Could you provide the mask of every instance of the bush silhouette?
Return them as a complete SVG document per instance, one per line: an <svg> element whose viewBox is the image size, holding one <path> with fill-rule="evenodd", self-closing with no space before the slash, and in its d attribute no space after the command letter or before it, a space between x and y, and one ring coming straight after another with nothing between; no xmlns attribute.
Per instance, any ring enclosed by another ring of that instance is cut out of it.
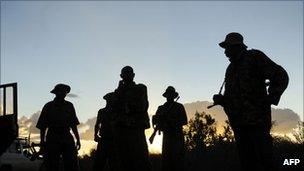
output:
<svg viewBox="0 0 304 171"><path fill-rule="evenodd" d="M221 134L217 134L217 122L211 115L204 112L196 112L194 118L190 119L188 124L184 128L186 151L186 165L187 171L202 171L200 170L209 171L241 171L241 168L236 147L234 141L233 132L228 121L226 121ZM303 147L304 133L303 122L300 122L297 129L294 130L293 134L295 141L286 136L273 136L274 148L274 157L275 163L279 170L280 171L299 171L303 169ZM90 154L83 156L80 160L80 165L82 170L90 170L94 158L95 150L92 150ZM161 154L150 154L150 160L152 165L153 171L160 171L161 161ZM286 167L282 165L285 159L294 159L298 157L301 161L301 165ZM108 168L104 169L108 171Z"/></svg>

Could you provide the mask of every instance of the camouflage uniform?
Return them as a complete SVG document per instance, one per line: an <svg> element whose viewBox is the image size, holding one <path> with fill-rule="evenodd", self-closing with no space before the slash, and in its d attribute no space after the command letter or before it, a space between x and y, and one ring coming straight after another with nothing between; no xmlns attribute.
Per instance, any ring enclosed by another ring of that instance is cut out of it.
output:
<svg viewBox="0 0 304 171"><path fill-rule="evenodd" d="M100 171L104 170L105 165L108 160L109 167L111 171L117 171L118 164L115 157L116 157L114 141L113 124L112 126L113 118L113 114L114 116L113 110L111 110L109 106L99 110L98 113L95 129L98 129L98 133L101 138L99 139L94 163L94 170L100 170Z"/></svg>
<svg viewBox="0 0 304 171"><path fill-rule="evenodd" d="M239 56L241 56L238 62L234 63L230 63L226 71L225 80L225 91L224 96L225 100L224 109L228 116L233 127L252 125L266 126L270 128L271 124L271 104L270 99L275 99L275 105L277 105L283 92L286 88L288 83L288 77L286 71L280 66L271 61L263 52L256 50L246 50ZM266 80L270 81L267 94Z"/></svg>
<svg viewBox="0 0 304 171"><path fill-rule="evenodd" d="M271 104L277 105L280 99L280 97L286 88L288 83L288 76L285 70L280 66L276 64L271 60L262 52L258 50L244 50L240 55L238 60L234 62L231 62L226 71L225 80L225 91L222 105L229 119L229 121L233 129L242 164L245 170L269 170L273 169L272 162L272 139L270 134L271 122ZM269 80L269 87L267 88L266 80Z"/></svg>
<svg viewBox="0 0 304 171"><path fill-rule="evenodd" d="M123 168L127 171L149 171L151 168L148 157L149 154L144 130L150 127L149 123L149 119L147 111L148 107L147 93L147 89L145 85L141 84L135 84L134 82L130 85L121 85L115 90L116 102L115 107L117 114L115 121L115 140L118 148L119 158L121 162Z"/></svg>
<svg viewBox="0 0 304 171"><path fill-rule="evenodd" d="M167 102L163 105L159 106L157 111L153 118L154 122L160 124L160 129L163 133L162 152L162 171L184 171L184 161L185 149L183 129L182 126L187 124L187 118L184 106L182 104L175 102L171 103Z"/></svg>
<svg viewBox="0 0 304 171"><path fill-rule="evenodd" d="M49 102L44 106L42 110L36 126L37 128L42 129L48 128L45 145L44 157L46 165L47 170L54 171L59 170L60 156L62 156L64 164L65 171L78 171L79 169L77 154L77 150L75 144L74 139L70 132L70 128L79 124L74 107L72 103L67 101L63 101L62 103L57 103L54 99L54 101Z"/></svg>

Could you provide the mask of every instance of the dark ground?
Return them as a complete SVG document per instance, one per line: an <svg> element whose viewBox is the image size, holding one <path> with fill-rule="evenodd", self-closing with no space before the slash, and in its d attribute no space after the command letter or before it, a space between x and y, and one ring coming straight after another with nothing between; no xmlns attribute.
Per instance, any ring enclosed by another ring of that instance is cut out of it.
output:
<svg viewBox="0 0 304 171"><path fill-rule="evenodd" d="M227 143L227 144L215 146L208 148L202 152L187 152L186 157L186 165L187 171L239 171L241 170L239 161L238 157L234 143ZM281 138L275 138L274 158L276 167L278 167L279 171L304 171L304 148L303 144L299 144L292 142L287 139ZM151 154L150 159L152 165L153 171L160 171L161 165L161 155ZM85 156L80 159L81 170L86 171L90 170L92 166L92 157L88 156ZM283 166L284 159L295 159L297 158L301 160L300 165L294 166Z"/></svg>

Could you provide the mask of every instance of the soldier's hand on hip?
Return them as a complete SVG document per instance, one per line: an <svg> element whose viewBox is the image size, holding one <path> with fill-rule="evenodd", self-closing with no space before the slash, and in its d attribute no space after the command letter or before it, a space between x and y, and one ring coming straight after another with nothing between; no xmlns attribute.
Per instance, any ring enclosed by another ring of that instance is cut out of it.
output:
<svg viewBox="0 0 304 171"><path fill-rule="evenodd" d="M95 142L99 142L100 138L98 135L94 135L94 140Z"/></svg>
<svg viewBox="0 0 304 171"><path fill-rule="evenodd" d="M77 140L76 145L76 149L79 150L80 150L81 147L80 140Z"/></svg>

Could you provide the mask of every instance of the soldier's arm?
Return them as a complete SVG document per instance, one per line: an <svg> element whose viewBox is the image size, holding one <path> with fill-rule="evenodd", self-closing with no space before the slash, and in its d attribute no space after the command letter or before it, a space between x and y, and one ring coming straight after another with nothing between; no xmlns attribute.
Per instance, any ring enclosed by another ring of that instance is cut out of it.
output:
<svg viewBox="0 0 304 171"><path fill-rule="evenodd" d="M42 128L41 130L40 128L40 147L39 152L43 154L44 153L45 145L45 136L46 128Z"/></svg>
<svg viewBox="0 0 304 171"><path fill-rule="evenodd" d="M98 137L99 129L100 131L101 119L101 110L99 110L97 116L95 125L94 130L94 140L97 141Z"/></svg>
<svg viewBox="0 0 304 171"><path fill-rule="evenodd" d="M174 127L179 127L187 124L187 117L185 109L183 105L181 104L177 104L178 106L176 112L177 112L173 117L169 118L168 119L169 124Z"/></svg>
<svg viewBox="0 0 304 171"><path fill-rule="evenodd" d="M45 136L46 128L42 128L41 130L40 128L40 144L43 145L44 145L45 141Z"/></svg>
<svg viewBox="0 0 304 171"><path fill-rule="evenodd" d="M70 126L74 135L75 135L76 141L77 139L76 146L77 150L79 150L81 146L80 143L80 139L77 127L77 125L81 124L80 123L76 115L76 112L74 107L72 103L71 102L72 114L72 119L70 124L71 124Z"/></svg>
<svg viewBox="0 0 304 171"><path fill-rule="evenodd" d="M44 104L44 107L43 107L37 122L36 127L41 130L42 129L46 129L48 125L48 119L47 117L48 113L47 115L48 111L48 105L49 107L48 102L45 106Z"/></svg>
<svg viewBox="0 0 304 171"><path fill-rule="evenodd" d="M230 92L227 93L227 79L231 74L232 70L232 64L230 63L227 68L225 74L225 76L224 81L222 86L224 87L224 92L219 92L219 94L216 94L213 96L214 104L219 105L223 106L221 107L225 107L229 106L229 101L230 103L229 97L227 97L227 94L230 94L228 93ZM221 88L220 89L221 91Z"/></svg>
<svg viewBox="0 0 304 171"><path fill-rule="evenodd" d="M48 125L47 117L48 105L47 103L43 108L40 114L36 127L39 129L40 129L40 144L43 145L45 141L45 135L46 129Z"/></svg>
<svg viewBox="0 0 304 171"><path fill-rule="evenodd" d="M138 85L141 87L142 93L142 98L143 102L142 106L143 104L142 109L143 111L147 111L149 106L148 97L147 91L147 87L145 85L141 84Z"/></svg>
<svg viewBox="0 0 304 171"><path fill-rule="evenodd" d="M48 109L49 103L45 104L47 105L44 105L41 111L36 127L39 129L40 129L40 144L43 146L45 142L45 135L46 129L48 125L48 119L47 117L48 113Z"/></svg>
<svg viewBox="0 0 304 171"><path fill-rule="evenodd" d="M80 124L80 123L76 114L75 108L74 107L72 103L71 102L69 107L71 112L71 116L70 125L71 127L75 125L76 125L76 126Z"/></svg>
<svg viewBox="0 0 304 171"><path fill-rule="evenodd" d="M81 147L80 140L80 139L77 127L76 125L75 125L71 127L72 129L73 134L74 134L77 141L76 142L76 147L78 151Z"/></svg>
<svg viewBox="0 0 304 171"><path fill-rule="evenodd" d="M185 109L183 105L181 103L181 114L180 112L181 120L181 125L185 125L189 122L188 121Z"/></svg>
<svg viewBox="0 0 304 171"><path fill-rule="evenodd" d="M284 91L287 87L289 80L289 78L287 72L281 66L276 64L263 53L264 52L259 51L255 51L256 55L257 62L258 68L261 68L262 74L264 78L270 80L269 84L268 93L270 103L276 105L278 104L281 96Z"/></svg>
<svg viewBox="0 0 304 171"><path fill-rule="evenodd" d="M162 109L161 110L161 106L159 106L157 110L155 115L152 116L152 124L153 126L159 123L160 121L160 117L161 113L160 113Z"/></svg>

